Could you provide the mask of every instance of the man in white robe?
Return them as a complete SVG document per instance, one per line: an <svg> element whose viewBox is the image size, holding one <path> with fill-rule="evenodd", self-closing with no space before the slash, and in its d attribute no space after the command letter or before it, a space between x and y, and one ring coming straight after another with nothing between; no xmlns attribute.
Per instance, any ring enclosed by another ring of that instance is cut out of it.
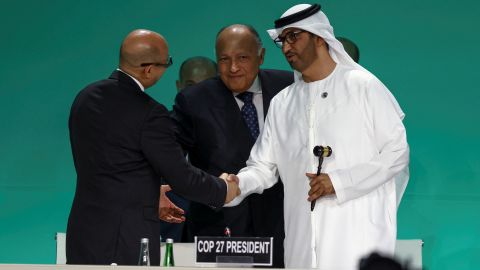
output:
<svg viewBox="0 0 480 270"><path fill-rule="evenodd" d="M285 194L284 204L285 218L285 263L287 268L357 269L360 258L374 251L393 256L396 238L396 216L397 208L408 181L409 148L403 123L404 114L392 94L376 77L352 60L335 37L329 21L318 5L301 4L290 8L275 23L275 29L267 31L282 50L287 60L298 75L298 81L281 91L272 101L263 129L252 150L246 167L239 172L241 195L229 205L235 205L251 193L259 193L276 183L278 174L283 181ZM318 145L329 146L333 149L333 155L324 159L321 175L317 176L318 158L313 155L313 148ZM316 206L311 210L311 201L316 201Z"/></svg>

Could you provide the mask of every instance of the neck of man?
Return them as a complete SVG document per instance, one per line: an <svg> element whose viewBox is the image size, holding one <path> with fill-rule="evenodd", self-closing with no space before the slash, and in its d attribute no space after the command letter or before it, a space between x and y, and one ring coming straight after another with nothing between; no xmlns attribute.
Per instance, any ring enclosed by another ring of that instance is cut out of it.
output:
<svg viewBox="0 0 480 270"><path fill-rule="evenodd" d="M327 77L331 74L337 65L335 61L331 57L328 50L321 50L318 55L316 59L308 68L301 72L303 79L307 83L325 79Z"/></svg>
<svg viewBox="0 0 480 270"><path fill-rule="evenodd" d="M119 68L124 72L128 74L133 77L141 83L145 90L151 86L146 82L135 68L131 68L128 66L124 65L120 65Z"/></svg>

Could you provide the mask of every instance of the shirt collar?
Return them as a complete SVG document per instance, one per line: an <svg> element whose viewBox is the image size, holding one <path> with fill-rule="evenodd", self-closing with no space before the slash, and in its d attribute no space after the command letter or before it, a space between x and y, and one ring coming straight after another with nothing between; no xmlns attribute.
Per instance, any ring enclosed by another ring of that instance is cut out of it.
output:
<svg viewBox="0 0 480 270"><path fill-rule="evenodd" d="M117 70L125 74L134 80L143 92L145 91L145 88L144 87L137 79L126 72L122 70L119 68L117 68Z"/></svg>
<svg viewBox="0 0 480 270"><path fill-rule="evenodd" d="M247 92L251 92L255 94L261 94L262 92L262 91L259 79L257 75L254 81L250 87L250 88L245 91ZM234 93L234 96L236 96L241 93Z"/></svg>

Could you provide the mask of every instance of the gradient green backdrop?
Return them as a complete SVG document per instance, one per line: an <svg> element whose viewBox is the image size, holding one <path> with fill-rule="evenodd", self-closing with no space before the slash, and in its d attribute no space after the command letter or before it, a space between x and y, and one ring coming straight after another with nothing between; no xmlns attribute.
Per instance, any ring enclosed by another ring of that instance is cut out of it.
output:
<svg viewBox="0 0 480 270"><path fill-rule="evenodd" d="M231 1L152 1L76 0L14 1L0 0L0 7L0 244L0 263L55 263L55 231L64 231L75 187L75 175L68 137L67 120L71 103L78 91L90 82L107 77L117 65L119 44L126 34L135 28L148 28L162 33L168 41L175 63L157 85L147 91L167 107L172 106L179 63L190 56L203 55L214 58L214 37L220 27L233 23L249 23L258 29L266 47L265 68L289 69L280 52L267 37L265 30L271 27L274 19L298 1L265 1L253 0ZM360 63L378 76L395 95L407 115L405 120L411 151L411 179L399 211L398 238L420 238L424 240L424 266L429 269L473 269L479 267L480 243L480 167L479 84L479 2L466 0L384 1L366 0L360 1L328 0L320 2L339 36L345 36L358 43L361 53Z"/></svg>

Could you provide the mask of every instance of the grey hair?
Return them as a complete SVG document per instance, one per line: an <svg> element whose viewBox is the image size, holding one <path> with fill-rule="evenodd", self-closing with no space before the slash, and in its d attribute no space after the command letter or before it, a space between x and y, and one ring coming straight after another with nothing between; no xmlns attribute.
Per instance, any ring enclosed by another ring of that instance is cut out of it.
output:
<svg viewBox="0 0 480 270"><path fill-rule="evenodd" d="M261 39L256 29L252 26L248 24L234 24L226 26L223 27L217 32L216 37L216 41L217 41L220 34L226 29L233 26L241 26L247 28L247 29L254 37L258 47L258 55L260 56L261 53L263 48L263 44Z"/></svg>

